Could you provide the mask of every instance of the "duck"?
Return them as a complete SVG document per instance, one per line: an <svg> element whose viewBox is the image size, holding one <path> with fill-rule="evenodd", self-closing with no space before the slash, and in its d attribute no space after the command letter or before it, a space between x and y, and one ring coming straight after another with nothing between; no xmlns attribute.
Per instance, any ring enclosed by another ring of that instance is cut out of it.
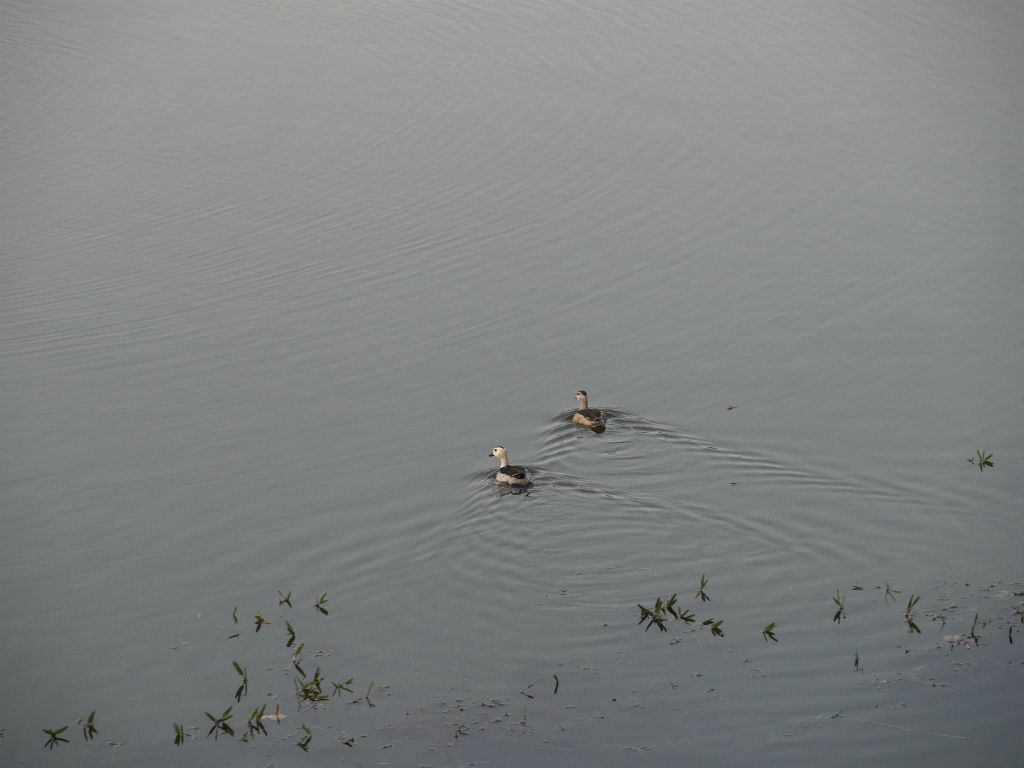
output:
<svg viewBox="0 0 1024 768"><path fill-rule="evenodd" d="M586 390L578 390L574 397L580 402L581 406L577 412L573 415L573 423L592 428L605 426L605 417L601 410L588 407L588 396Z"/></svg>
<svg viewBox="0 0 1024 768"><path fill-rule="evenodd" d="M498 458L500 462L500 466L495 477L497 482L517 486L524 486L530 483L525 466L511 465L508 462L507 450L501 446L496 446L490 451L490 456Z"/></svg>

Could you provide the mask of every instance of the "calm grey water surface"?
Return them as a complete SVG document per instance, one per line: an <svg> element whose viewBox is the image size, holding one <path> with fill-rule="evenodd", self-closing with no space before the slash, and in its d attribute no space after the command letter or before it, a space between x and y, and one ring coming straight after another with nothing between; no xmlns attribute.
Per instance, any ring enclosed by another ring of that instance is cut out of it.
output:
<svg viewBox="0 0 1024 768"><path fill-rule="evenodd" d="M0 7L0 250L0 490L4 595L0 761L16 764L170 764L618 765L640 759L658 764L1003 764L1020 749L1021 643L1010 644L1021 600L1024 277L1024 7L1017 3L396 3L5 0ZM290 716L253 745L204 740L206 716L233 704L237 659L252 678L233 722L264 701ZM285 620L306 644L303 665L354 689L318 711L296 711ZM643 633L635 604L676 592L699 621ZM95 708L101 737L44 753L41 729L72 722ZM495 443L535 473L530 494L502 494L493 483ZM578 387L611 414L603 435L568 423ZM915 593L920 634L909 633L902 611ZM314 728L308 757L293 748L302 722ZM995 454L984 474L964 462L978 448ZM172 721L201 737L175 749ZM710 604L693 598L701 573L709 575ZM835 591L846 597L846 621L833 623ZM962 642L978 612L982 644ZM778 644L760 637L769 621L778 623ZM700 625L723 618L724 639ZM274 622L255 634L256 610ZM329 616L311 608L327 592Z"/></svg>

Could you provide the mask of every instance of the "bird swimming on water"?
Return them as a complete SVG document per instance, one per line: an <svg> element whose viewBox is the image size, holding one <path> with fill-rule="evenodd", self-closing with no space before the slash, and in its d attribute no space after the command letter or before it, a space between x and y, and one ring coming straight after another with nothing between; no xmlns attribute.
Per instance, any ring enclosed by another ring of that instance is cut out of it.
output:
<svg viewBox="0 0 1024 768"><path fill-rule="evenodd" d="M524 486L529 484L529 480L525 466L511 465L508 462L507 452L505 448L501 446L496 446L491 450L490 455L499 459L500 465L495 478L497 482L517 486Z"/></svg>
<svg viewBox="0 0 1024 768"><path fill-rule="evenodd" d="M586 390L578 390L574 397L580 402L581 406L577 412L573 415L573 423L592 428L605 426L605 417L601 410L588 407L588 396Z"/></svg>

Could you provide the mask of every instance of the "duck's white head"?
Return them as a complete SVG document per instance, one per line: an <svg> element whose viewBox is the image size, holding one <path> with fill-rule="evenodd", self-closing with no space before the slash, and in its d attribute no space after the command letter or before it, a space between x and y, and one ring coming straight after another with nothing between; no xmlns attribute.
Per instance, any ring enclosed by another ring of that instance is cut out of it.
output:
<svg viewBox="0 0 1024 768"><path fill-rule="evenodd" d="M586 404L588 396L586 391L581 389L577 391L574 398L584 404Z"/></svg>
<svg viewBox="0 0 1024 768"><path fill-rule="evenodd" d="M491 450L490 455L499 459L507 459L507 452L505 448L501 446L496 446Z"/></svg>

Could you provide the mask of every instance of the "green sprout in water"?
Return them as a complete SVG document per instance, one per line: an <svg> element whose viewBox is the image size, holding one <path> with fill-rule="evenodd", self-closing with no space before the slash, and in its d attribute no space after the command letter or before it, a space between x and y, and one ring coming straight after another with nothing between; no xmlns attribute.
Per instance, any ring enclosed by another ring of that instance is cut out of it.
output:
<svg viewBox="0 0 1024 768"><path fill-rule="evenodd" d="M708 626L713 636L720 637L725 637L725 632L720 628L724 620L714 620L713 618L709 618L702 623L703 626Z"/></svg>
<svg viewBox="0 0 1024 768"><path fill-rule="evenodd" d="M340 696L342 691L353 693L352 689L347 687L353 683L353 678L350 678L341 683L330 681L334 689L330 697L337 695Z"/></svg>
<svg viewBox="0 0 1024 768"><path fill-rule="evenodd" d="M255 615L255 620L256 632L258 633L264 624L270 624L273 623L263 617L260 611L257 611Z"/></svg>
<svg viewBox="0 0 1024 768"><path fill-rule="evenodd" d="M663 618L654 614L651 610L639 604L638 605L641 611L640 621L637 623L643 623L644 620L649 620L648 626L647 626L645 631L650 629L649 628L656 623L660 630L667 633L667 627L665 626Z"/></svg>
<svg viewBox="0 0 1024 768"><path fill-rule="evenodd" d="M61 737L62 733L67 730L68 726L65 725L59 728L49 729L44 728L43 731L48 737L48 739L44 746L51 750L62 742L67 743L68 739Z"/></svg>
<svg viewBox="0 0 1024 768"><path fill-rule="evenodd" d="M666 614L683 621L690 622L694 621L694 615L688 610L680 611L677 607L677 595L675 592L670 598L666 599L657 596L653 609L637 603L641 613L638 624L648 621L645 631L649 630L652 626L657 625L660 631L667 632L666 621Z"/></svg>
<svg viewBox="0 0 1024 768"><path fill-rule="evenodd" d="M710 598L705 591L705 588L709 582L705 574L702 574L700 581L700 585L698 590L694 597L699 598L702 602L706 602L710 601Z"/></svg>
<svg viewBox="0 0 1024 768"><path fill-rule="evenodd" d="M234 668L241 678L241 683L235 693L235 698L236 702L240 702L241 697L247 693L248 682L247 673L247 668L242 667L236 660L232 662Z"/></svg>
<svg viewBox="0 0 1024 768"><path fill-rule="evenodd" d="M296 634L290 622L286 621L286 627L289 637L286 643L286 647L291 647L295 642L296 638Z"/></svg>
<svg viewBox="0 0 1024 768"><path fill-rule="evenodd" d="M232 716L232 708L230 705L218 718L208 712L205 713L213 724L207 734L207 737L212 734L217 739L221 732L234 737L234 731L228 722Z"/></svg>
<svg viewBox="0 0 1024 768"><path fill-rule="evenodd" d="M920 598L920 595L911 594L906 607L904 617L910 631L913 632L920 633L921 631L913 620L913 610Z"/></svg>
<svg viewBox="0 0 1024 768"><path fill-rule="evenodd" d="M846 618L845 609L845 597L841 597L838 589L832 599L837 608L837 610L833 618L833 623L841 623L842 619Z"/></svg>
<svg viewBox="0 0 1024 768"><path fill-rule="evenodd" d="M286 595L278 589L279 599L279 605L288 605L288 607L292 607L291 600L291 596L292 592L290 590Z"/></svg>
<svg viewBox="0 0 1024 768"><path fill-rule="evenodd" d="M892 585L887 582L884 586L885 588L885 592L883 596L883 600L886 604L889 600L896 601L896 595L900 593L900 590L893 589Z"/></svg>
<svg viewBox="0 0 1024 768"><path fill-rule="evenodd" d="M774 631L777 625L774 621L764 627L761 633L766 643L769 639L775 642L778 642L778 640L774 633Z"/></svg>
<svg viewBox="0 0 1024 768"><path fill-rule="evenodd" d="M863 673L863 668L860 662L859 651L855 650L854 657L854 667L855 671Z"/></svg>
<svg viewBox="0 0 1024 768"><path fill-rule="evenodd" d="M648 621L645 631L649 630L653 625L657 625L660 631L667 632L667 627L664 625L666 620L663 615L662 598L658 597L653 610L637 603L640 610L640 618L638 624Z"/></svg>
<svg viewBox="0 0 1024 768"><path fill-rule="evenodd" d="M304 701L314 705L327 700L329 697L322 692L322 682L321 671L318 666L314 672L313 676L307 680L299 681L295 680L296 692L296 697L300 703Z"/></svg>
<svg viewBox="0 0 1024 768"><path fill-rule="evenodd" d="M259 734L268 735L265 727L262 721L265 714L266 704L264 704L249 713L247 721L247 735L242 737L244 741L253 738Z"/></svg>
<svg viewBox="0 0 1024 768"><path fill-rule="evenodd" d="M94 721L95 715L95 711L91 711L88 717L78 721L78 725L82 727L83 736L87 742L88 741L95 737L98 732Z"/></svg>
<svg viewBox="0 0 1024 768"><path fill-rule="evenodd" d="M329 611L324 607L328 601L326 593L323 593L314 604L314 608L323 615L328 615Z"/></svg>
<svg viewBox="0 0 1024 768"><path fill-rule="evenodd" d="M311 740L312 735L310 729L306 724L302 724L301 727L305 734L296 744L300 749L308 753L308 746Z"/></svg>
<svg viewBox="0 0 1024 768"><path fill-rule="evenodd" d="M185 735L183 725L178 723L172 723L175 731L175 738L174 743L177 747L183 744Z"/></svg>
<svg viewBox="0 0 1024 768"><path fill-rule="evenodd" d="M980 450L976 450L976 456L972 457L968 457L967 462L978 467L979 471L983 471L985 467L994 467L992 460L992 454Z"/></svg>

